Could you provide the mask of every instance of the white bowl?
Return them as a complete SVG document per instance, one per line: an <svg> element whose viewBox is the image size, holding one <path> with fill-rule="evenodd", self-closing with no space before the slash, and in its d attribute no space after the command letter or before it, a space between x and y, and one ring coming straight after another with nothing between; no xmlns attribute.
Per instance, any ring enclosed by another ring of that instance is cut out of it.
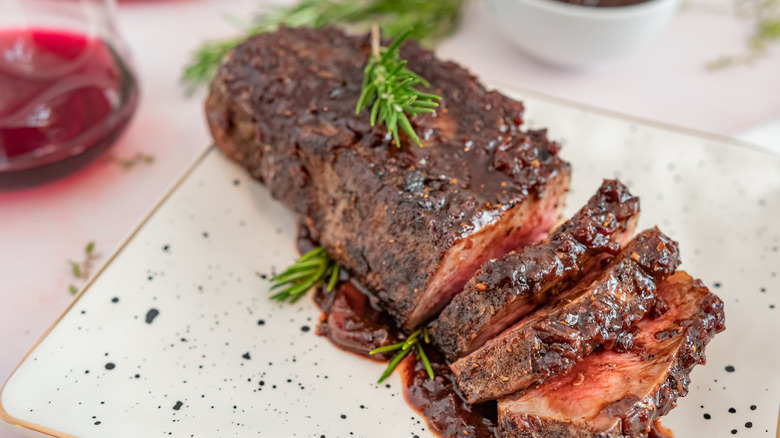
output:
<svg viewBox="0 0 780 438"><path fill-rule="evenodd" d="M669 23L678 9L681 0L649 0L629 6L598 7L575 5L554 0L489 0L489 4L502 31L515 45L534 58L560 67L576 69L590 68L610 63L633 52L658 36Z"/></svg>

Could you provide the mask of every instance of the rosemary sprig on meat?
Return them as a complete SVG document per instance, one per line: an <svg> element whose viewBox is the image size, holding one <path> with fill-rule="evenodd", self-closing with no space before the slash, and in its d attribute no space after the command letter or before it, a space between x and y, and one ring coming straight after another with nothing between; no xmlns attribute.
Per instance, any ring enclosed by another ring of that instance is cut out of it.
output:
<svg viewBox="0 0 780 438"><path fill-rule="evenodd" d="M413 351L416 353L418 359L422 361L430 379L434 379L434 373L430 362L424 351L422 343L429 344L430 339L427 327L416 329L405 341L375 349L369 352L371 355L385 352L398 351L395 357L389 362L388 366L376 383L380 383L390 376L399 363L409 354Z"/></svg>
<svg viewBox="0 0 780 438"><path fill-rule="evenodd" d="M371 106L370 121L373 127L376 123L384 124L392 135L396 145L400 148L399 127L414 141L421 147L421 141L411 125L408 117L420 113L434 113L441 96L416 90L415 86L430 87L429 83L421 77L407 68L407 61L401 59L399 53L400 46L409 35L409 31L396 38L388 48L380 48L378 24L372 25L372 54L365 68L361 94L356 107L356 115L364 108Z"/></svg>
<svg viewBox="0 0 780 438"><path fill-rule="evenodd" d="M206 42L194 52L190 64L185 68L181 80L190 93L210 81L224 56L236 45L252 35L276 30L281 24L292 27L305 26L317 28L329 25L356 25L365 29L368 24L377 20L387 36L396 38L411 28L410 38L431 45L439 39L452 33L458 25L462 7L466 0L302 0L296 6L276 8L269 13L259 15L243 28L243 35L233 38Z"/></svg>
<svg viewBox="0 0 780 438"><path fill-rule="evenodd" d="M293 264L287 268L282 273L272 277L270 281L275 284L271 287L271 291L280 290L269 298L281 302L289 299L290 303L294 303L303 296L313 287L322 285L327 280L327 291L332 291L339 279L339 265L329 257L324 248L318 247L306 253Z"/></svg>

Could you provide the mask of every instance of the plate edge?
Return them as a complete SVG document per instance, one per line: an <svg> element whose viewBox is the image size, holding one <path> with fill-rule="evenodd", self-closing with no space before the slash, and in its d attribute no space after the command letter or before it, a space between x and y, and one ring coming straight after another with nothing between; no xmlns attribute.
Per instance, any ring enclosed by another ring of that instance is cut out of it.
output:
<svg viewBox="0 0 780 438"><path fill-rule="evenodd" d="M213 144L200 151L196 157L174 181L173 183L154 204L117 248L78 294L28 351L0 388L0 419L11 426L19 427L57 438L78 438L75 436L34 423L16 418L8 413L3 405L3 394L8 384L21 366L58 324L62 319L75 305L114 260L136 236L151 218L192 173L196 169L202 164L206 157L217 149Z"/></svg>
<svg viewBox="0 0 780 438"><path fill-rule="evenodd" d="M686 127L617 111L567 99L536 91L526 89L505 83L494 81L481 82L486 88L506 94L508 92L550 102L556 104L599 114L612 118L686 135L702 138L715 142L723 143L729 146L760 153L775 157L780 157L780 155L767 149L759 144L726 135ZM518 101L517 96L507 96Z"/></svg>

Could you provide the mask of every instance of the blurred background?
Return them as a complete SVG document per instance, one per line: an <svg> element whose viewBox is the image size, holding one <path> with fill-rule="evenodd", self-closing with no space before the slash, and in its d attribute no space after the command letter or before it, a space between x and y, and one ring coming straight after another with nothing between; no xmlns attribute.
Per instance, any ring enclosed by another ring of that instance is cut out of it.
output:
<svg viewBox="0 0 780 438"><path fill-rule="evenodd" d="M205 91L202 87L187 97L179 80L194 51L206 40L240 35L238 21L247 20L273 5L294 3L258 0L122 0L117 6L117 25L125 43L140 91L134 116L115 145L78 172L43 185L0 191L0 382L4 382L29 349L73 299L72 289L79 289L210 142L202 107ZM511 87L687 129L742 139L780 155L780 25L777 1L716 0L684 1L660 35L617 60L576 70L558 68L528 56L502 32L486 0L474 0L465 2L461 22L454 34L435 45L438 56L463 64L488 85ZM0 438L15 436L0 429ZM765 31L764 39L755 40L758 31ZM770 21L767 30L761 27L768 15ZM539 41L551 38L540 33ZM0 90L10 85L0 81Z"/></svg>

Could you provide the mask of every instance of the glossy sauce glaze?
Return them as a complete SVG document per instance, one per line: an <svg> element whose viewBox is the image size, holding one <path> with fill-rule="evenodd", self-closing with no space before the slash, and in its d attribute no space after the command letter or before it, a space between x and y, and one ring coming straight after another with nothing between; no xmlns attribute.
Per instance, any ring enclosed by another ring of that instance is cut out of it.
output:
<svg viewBox="0 0 780 438"><path fill-rule="evenodd" d="M397 367L402 379L405 398L411 407L424 418L430 430L442 438L466 437L473 438L488 438L497 437L497 413L495 401L471 406L456 388L453 376L443 354L433 344L427 344L425 350L435 374L435 379L431 380L427 375L423 364L412 354ZM314 300L323 312L317 330L318 335L327 337L335 346L372 360L390 361L395 353L369 355L370 350L404 340L406 336L395 324L392 318L378 306L377 299L342 270L340 281L332 291L326 291L326 285L317 289ZM311 241L305 227L301 226L299 230L298 249L304 254L315 246Z"/></svg>
<svg viewBox="0 0 780 438"><path fill-rule="evenodd" d="M410 354L396 369L401 373L405 399L426 421L430 430L442 438L467 437L488 438L497 436L497 415L495 402L470 406L455 386L454 378L442 353L429 343L425 348L436 378L432 380L427 376L423 363ZM397 327L389 315L374 305L375 298L367 294L351 279L343 280L333 291L327 292L324 287L317 290L315 301L323 312L317 331L318 335L325 336L337 347L373 360L388 361L394 356L395 352L370 356L368 351L403 340L405 336Z"/></svg>

